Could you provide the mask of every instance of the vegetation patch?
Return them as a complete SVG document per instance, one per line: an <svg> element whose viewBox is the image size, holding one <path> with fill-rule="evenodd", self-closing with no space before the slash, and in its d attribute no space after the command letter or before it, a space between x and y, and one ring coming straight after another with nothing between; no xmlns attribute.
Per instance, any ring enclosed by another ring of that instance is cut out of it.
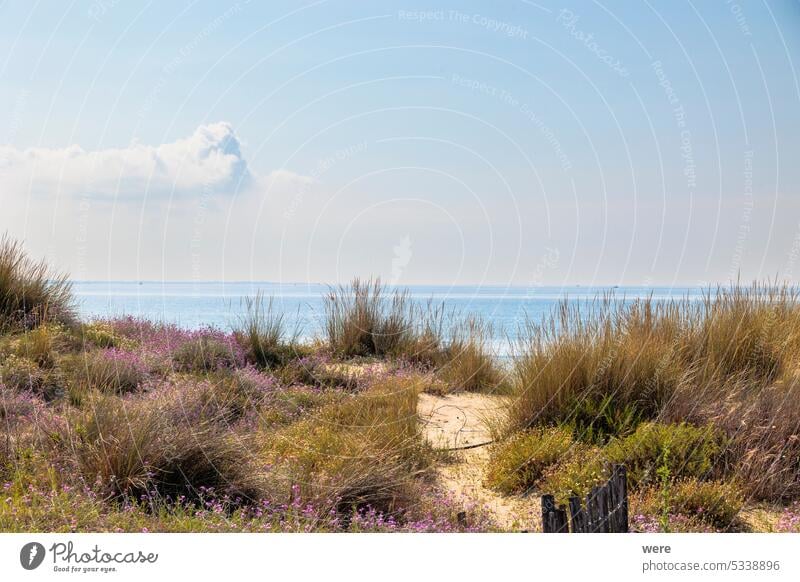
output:
<svg viewBox="0 0 800 582"><path fill-rule="evenodd" d="M718 530L729 530L737 527L737 518L744 504L744 497L740 488L731 481L707 481L696 479L682 479L671 485L667 491L656 488L646 488L631 499L631 511L636 515L654 517L661 516L662 529L670 529L670 521L668 516L678 515L696 521L702 522Z"/></svg>
<svg viewBox="0 0 800 582"><path fill-rule="evenodd" d="M565 456L573 445L571 430L562 428L541 428L518 433L507 440L496 445L492 452L486 478L486 485L506 494L525 493L535 486L541 478L545 470Z"/></svg>

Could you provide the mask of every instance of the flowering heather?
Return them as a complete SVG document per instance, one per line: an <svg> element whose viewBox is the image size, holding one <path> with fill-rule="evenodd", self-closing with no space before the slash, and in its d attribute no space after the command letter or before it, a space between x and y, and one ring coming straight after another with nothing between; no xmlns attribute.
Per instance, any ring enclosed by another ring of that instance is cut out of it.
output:
<svg viewBox="0 0 800 582"><path fill-rule="evenodd" d="M233 334L211 327L194 330L185 329L173 324L157 323L130 317L108 320L107 323L117 334L134 341L138 344L138 351L144 360L150 362L156 366L160 364L168 369L172 367L172 359L178 351L188 344L200 342L213 343L224 347L227 358L225 367L242 367L245 363L245 352Z"/></svg>
<svg viewBox="0 0 800 582"><path fill-rule="evenodd" d="M182 495L172 498L152 492L114 504L109 504L96 494L94 486L4 481L0 486L0 530L6 532L38 531L57 532L268 532L281 533L304 532L410 532L421 533L444 532L484 532L497 530L485 511L468 503L462 504L451 496L435 493L405 515L387 515L367 507L348 515L339 514L329 509L335 502L317 506L302 501L295 485L288 499L262 499L255 503L244 503L241 498L219 493L212 487L200 487L195 498L191 500Z"/></svg>
<svg viewBox="0 0 800 582"><path fill-rule="evenodd" d="M21 423L33 421L36 416L44 407L44 402L31 392L23 392L13 391L0 383L0 426L10 427Z"/></svg>
<svg viewBox="0 0 800 582"><path fill-rule="evenodd" d="M713 527L703 522L681 514L670 514L668 517L669 531L681 533L712 533L716 531ZM630 531L638 533L663 533L663 530L660 516L654 515L636 514L631 517Z"/></svg>
<svg viewBox="0 0 800 582"><path fill-rule="evenodd" d="M235 372L235 378L240 382L245 384L255 392L265 395L273 392L279 388L278 380L273 375L262 372L252 366L247 366L240 369Z"/></svg>
<svg viewBox="0 0 800 582"><path fill-rule="evenodd" d="M800 533L800 503L796 503L784 510L776 526L776 531L784 533Z"/></svg>
<svg viewBox="0 0 800 582"><path fill-rule="evenodd" d="M191 424L206 420L221 421L228 424L236 422L246 416L255 424L261 407L274 401L274 395L278 386L277 379L247 366L233 373L199 378L180 375L172 376L153 385L144 398L153 401L177 422Z"/></svg>
<svg viewBox="0 0 800 582"><path fill-rule="evenodd" d="M145 364L142 359L137 353L117 348L107 348L99 352L103 358L116 365L129 367L136 370L139 373L143 375L147 373L147 369Z"/></svg>

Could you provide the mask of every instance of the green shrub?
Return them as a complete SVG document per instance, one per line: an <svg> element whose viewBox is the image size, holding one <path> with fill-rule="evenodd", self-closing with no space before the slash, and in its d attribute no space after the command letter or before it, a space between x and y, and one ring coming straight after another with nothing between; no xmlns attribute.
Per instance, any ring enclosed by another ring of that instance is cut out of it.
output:
<svg viewBox="0 0 800 582"><path fill-rule="evenodd" d="M561 459L569 450L573 443L571 431L563 428L536 429L519 433L496 445L492 451L487 471L486 485L506 494L523 493L531 489L539 480L547 468Z"/></svg>
<svg viewBox="0 0 800 582"><path fill-rule="evenodd" d="M84 342L102 348L128 348L132 347L132 341L116 333L112 326L105 322L99 321L81 325L80 332Z"/></svg>
<svg viewBox="0 0 800 582"><path fill-rule="evenodd" d="M607 480L609 476L603 457L601 448L583 443L577 442L557 462L548 466L544 471L539 483L539 488L542 492L553 494L560 503L567 503L569 496L578 496L585 499L592 486L600 485Z"/></svg>
<svg viewBox="0 0 800 582"><path fill-rule="evenodd" d="M677 514L701 521L720 529L730 529L735 523L738 515L744 504L744 497L739 487L735 483L724 481L706 481L690 478L677 481L669 489L668 509L671 515ZM649 488L642 491L631 499L631 510L636 513L648 516L657 515L662 509L661 493L656 488Z"/></svg>
<svg viewBox="0 0 800 582"><path fill-rule="evenodd" d="M665 462L667 471L672 479L688 477L707 478L712 475L725 449L725 441L717 429L710 425L700 428L685 423L668 425L657 423L642 423L633 433L626 437L614 439L603 449L603 456L605 461L612 464L625 464L628 470L628 480L632 487L653 483L658 479L657 471Z"/></svg>
<svg viewBox="0 0 800 582"><path fill-rule="evenodd" d="M647 416L642 413L640 407L633 403L618 402L613 395L609 394L598 398L590 397L578 400L574 403L572 412L565 416L565 422L571 424L577 437L582 441L602 445L617 436L623 436L631 433Z"/></svg>
<svg viewBox="0 0 800 582"><path fill-rule="evenodd" d="M55 324L43 324L36 328L26 331L15 340L15 347L17 355L35 361L41 368L55 368L59 352L72 350L72 346L69 338L62 326Z"/></svg>
<svg viewBox="0 0 800 582"><path fill-rule="evenodd" d="M44 378L44 372L35 362L27 358L11 355L0 365L0 382L13 389L19 391L39 392Z"/></svg>

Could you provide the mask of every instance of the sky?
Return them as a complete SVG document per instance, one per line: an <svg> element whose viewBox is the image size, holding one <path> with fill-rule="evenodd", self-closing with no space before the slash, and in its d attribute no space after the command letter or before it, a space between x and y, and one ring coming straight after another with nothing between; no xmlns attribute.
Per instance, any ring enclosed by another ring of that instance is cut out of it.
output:
<svg viewBox="0 0 800 582"><path fill-rule="evenodd" d="M800 7L799 1L494 2L274 1L269 2L0 0L0 228L77 280L129 280L339 282L374 275L394 284L563 286L568 285L714 285L741 279L800 281Z"/></svg>

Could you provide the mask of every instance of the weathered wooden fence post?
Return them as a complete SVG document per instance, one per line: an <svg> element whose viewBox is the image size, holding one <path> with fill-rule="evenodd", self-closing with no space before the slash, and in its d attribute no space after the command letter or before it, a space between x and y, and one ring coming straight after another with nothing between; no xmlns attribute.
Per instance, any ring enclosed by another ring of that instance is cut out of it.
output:
<svg viewBox="0 0 800 582"><path fill-rule="evenodd" d="M610 477L606 483L600 486L593 486L587 496L585 509L581 505L581 498L574 496L569 498L569 510L570 518L568 524L566 507L562 505L557 507L553 495L545 495L541 496L542 510L542 528L545 533L569 532L571 524L571 533L627 533L628 527L627 473L624 465L614 465Z"/></svg>
<svg viewBox="0 0 800 582"><path fill-rule="evenodd" d="M617 533L625 533L629 532L628 523L627 475L626 467L623 465L614 465L612 469L612 474L609 482L611 494L612 524L611 531Z"/></svg>
<svg viewBox="0 0 800 582"><path fill-rule="evenodd" d="M563 505L556 507L555 503L555 499L553 495L545 495L541 497L543 533L569 533L566 508Z"/></svg>
<svg viewBox="0 0 800 582"><path fill-rule="evenodd" d="M569 498L569 503L572 531L574 533L584 533L588 532L588 517L586 512L582 507L580 498L574 496Z"/></svg>

